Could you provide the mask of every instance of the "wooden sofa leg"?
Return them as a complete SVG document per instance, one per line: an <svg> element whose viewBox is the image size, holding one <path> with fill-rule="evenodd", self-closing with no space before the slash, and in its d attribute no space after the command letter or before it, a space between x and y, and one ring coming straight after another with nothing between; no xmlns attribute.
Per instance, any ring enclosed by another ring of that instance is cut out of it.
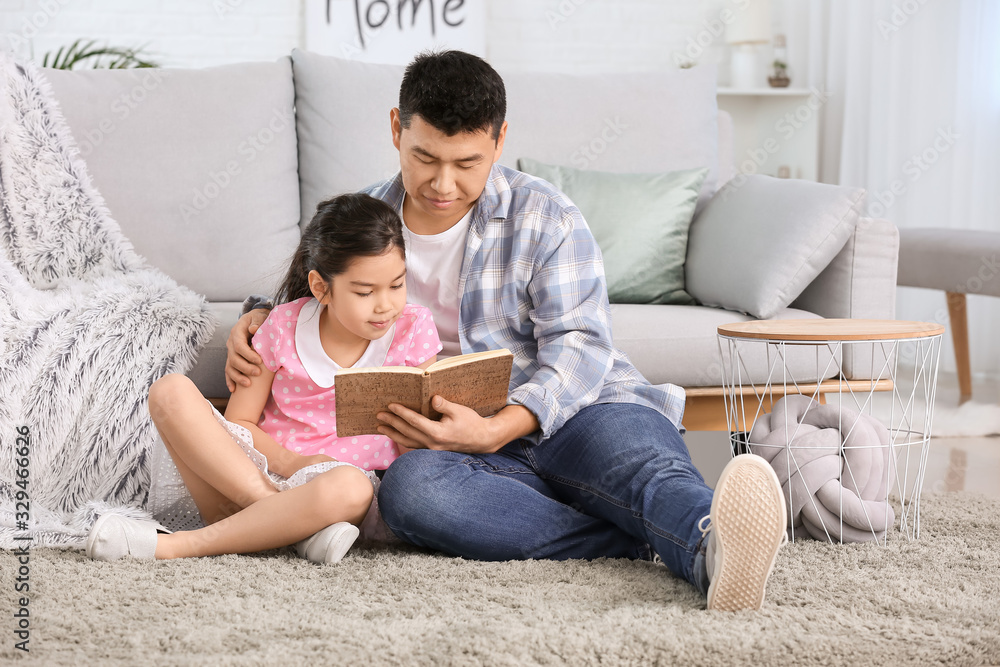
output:
<svg viewBox="0 0 1000 667"><path fill-rule="evenodd" d="M972 390L968 334L966 297L964 293L947 292L947 302L960 391L960 404L972 399Z"/></svg>

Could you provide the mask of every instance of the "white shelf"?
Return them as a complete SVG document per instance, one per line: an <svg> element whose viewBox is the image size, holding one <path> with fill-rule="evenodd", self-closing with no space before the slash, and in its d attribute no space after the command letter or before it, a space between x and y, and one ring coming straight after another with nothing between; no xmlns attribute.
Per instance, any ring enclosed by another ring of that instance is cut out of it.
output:
<svg viewBox="0 0 1000 667"><path fill-rule="evenodd" d="M737 88L721 87L717 89L717 94L721 96L808 96L814 93L811 89L801 88L772 88L768 87L752 88Z"/></svg>

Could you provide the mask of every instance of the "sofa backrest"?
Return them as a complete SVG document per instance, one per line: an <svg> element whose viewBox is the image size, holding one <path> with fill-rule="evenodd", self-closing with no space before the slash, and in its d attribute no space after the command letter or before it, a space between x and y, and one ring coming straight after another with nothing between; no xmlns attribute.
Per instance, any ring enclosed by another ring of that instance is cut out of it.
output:
<svg viewBox="0 0 1000 667"><path fill-rule="evenodd" d="M700 195L701 204L716 191L720 177L715 69L707 66L666 72L584 76L523 72L502 72L507 90L509 128L501 163L515 168L519 157L529 157L553 164L610 172L660 172L704 166L711 168ZM404 67L361 63L295 50L292 54L296 101L302 221L307 223L319 201L334 194L357 190L398 172L399 156L391 141L389 111L396 105Z"/></svg>
<svg viewBox="0 0 1000 667"><path fill-rule="evenodd" d="M319 201L334 194L357 190L396 173L400 163L389 131L389 111L396 105L403 68L348 61L298 50L274 63L245 63L195 70L174 69L61 71L44 70L93 179L114 218L142 256L176 280L214 301L240 301L251 292L273 292L297 243L300 227L310 220ZM731 173L731 122L716 110L714 69L702 67L666 73L580 76L502 71L508 90L509 131L502 163L514 167L520 157L597 170L650 173L705 165L712 169L700 195L702 203Z"/></svg>
<svg viewBox="0 0 1000 667"><path fill-rule="evenodd" d="M296 143L290 58L273 63L248 63L195 70L165 69L64 71L43 69L96 185L114 218L140 254L177 281L215 301L240 301L251 292L271 292L279 281L299 238L299 203Z"/></svg>

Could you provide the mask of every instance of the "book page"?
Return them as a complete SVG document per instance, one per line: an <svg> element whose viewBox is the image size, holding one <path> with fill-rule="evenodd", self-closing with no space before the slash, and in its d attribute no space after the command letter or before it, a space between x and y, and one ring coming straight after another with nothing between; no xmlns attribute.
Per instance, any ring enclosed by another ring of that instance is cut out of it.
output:
<svg viewBox="0 0 1000 667"><path fill-rule="evenodd" d="M469 407L483 416L492 416L506 405L513 357L507 349L489 352L469 363L463 363L428 369L429 396L440 395L447 400ZM429 418L436 420L441 418L441 413L430 407ZM473 355L462 355L467 358Z"/></svg>
<svg viewBox="0 0 1000 667"><path fill-rule="evenodd" d="M440 360L430 365L427 369L428 373L441 369L453 366L476 362L477 360L498 357L505 357L511 355L510 351L504 348L460 355Z"/></svg>
<svg viewBox="0 0 1000 667"><path fill-rule="evenodd" d="M422 370L410 368L410 372L399 372L399 367L384 367L386 368L346 369L335 376L336 428L338 437L377 434L377 427L382 423L375 417L379 411L388 411L389 403L399 403L416 411L421 412L422 383L424 378Z"/></svg>
<svg viewBox="0 0 1000 667"><path fill-rule="evenodd" d="M337 372L337 376L351 374L391 373L404 374L423 375L426 370L415 367L405 366L376 366L372 367L357 367L343 368Z"/></svg>

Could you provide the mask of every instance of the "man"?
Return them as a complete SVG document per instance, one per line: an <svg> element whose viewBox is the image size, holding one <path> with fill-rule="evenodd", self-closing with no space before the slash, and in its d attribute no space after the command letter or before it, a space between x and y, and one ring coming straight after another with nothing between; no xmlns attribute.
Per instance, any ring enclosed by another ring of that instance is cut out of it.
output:
<svg viewBox="0 0 1000 667"><path fill-rule="evenodd" d="M763 459L747 455L734 459L724 470L714 496L693 464L678 430L683 412L684 392L674 385L651 386L613 344L607 290L599 250L578 208L543 180L498 165L507 131L505 91L501 77L483 60L460 51L419 55L405 70L398 107L390 112L392 139L400 154L400 174L366 191L400 210L406 235L408 300L431 308L444 346L443 356L506 347L515 357L507 407L486 420L467 407L435 397L435 407L445 416L437 423L396 404L380 416L380 432L415 450L399 458L386 472L378 497L385 521L397 536L411 543L474 559L651 557L650 548L674 572L707 594L709 609L760 608L767 580L784 538L785 510L778 478ZM267 313L256 311L243 317L230 335L226 382L245 382L259 361L246 342Z"/></svg>

